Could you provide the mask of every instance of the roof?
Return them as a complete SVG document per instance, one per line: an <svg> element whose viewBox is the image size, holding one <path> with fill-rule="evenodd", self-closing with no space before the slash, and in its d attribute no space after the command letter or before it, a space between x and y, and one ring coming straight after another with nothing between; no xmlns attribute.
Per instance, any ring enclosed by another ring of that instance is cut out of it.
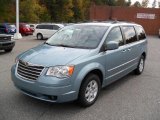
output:
<svg viewBox="0 0 160 120"><path fill-rule="evenodd" d="M120 25L140 25L133 22L123 21L100 21L102 22L97 21L93 21L93 22L79 23L76 25L83 25L81 24L86 25L94 25L103 26L107 26Z"/></svg>

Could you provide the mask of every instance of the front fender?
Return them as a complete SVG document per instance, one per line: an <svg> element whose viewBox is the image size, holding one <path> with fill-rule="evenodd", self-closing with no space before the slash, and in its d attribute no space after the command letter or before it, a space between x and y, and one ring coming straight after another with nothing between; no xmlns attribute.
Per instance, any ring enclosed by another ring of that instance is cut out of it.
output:
<svg viewBox="0 0 160 120"><path fill-rule="evenodd" d="M96 69L100 70L102 72L103 76L104 79L105 74L105 70L104 66L99 63L95 62L91 63L86 65L79 71L78 72L76 79L75 78L73 85L74 83L74 90L78 92L80 88L82 82L88 73Z"/></svg>

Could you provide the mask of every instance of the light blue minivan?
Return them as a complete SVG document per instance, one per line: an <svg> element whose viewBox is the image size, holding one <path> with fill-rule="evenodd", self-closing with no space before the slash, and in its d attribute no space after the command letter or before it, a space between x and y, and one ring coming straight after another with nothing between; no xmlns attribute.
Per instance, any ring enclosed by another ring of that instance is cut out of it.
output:
<svg viewBox="0 0 160 120"><path fill-rule="evenodd" d="M139 25L134 23L108 21L110 22L104 22L84 23L67 26L63 28L58 31L50 38L43 44L29 50L17 56L16 61L11 70L11 74L13 82L16 88L17 88L25 94L32 97L42 100L52 102L66 102L71 101L78 100L81 105L87 107L91 105L96 101L101 89L102 88L126 75L133 71L137 74L141 74L144 69L145 61L147 54L147 42L145 33L143 28Z"/></svg>

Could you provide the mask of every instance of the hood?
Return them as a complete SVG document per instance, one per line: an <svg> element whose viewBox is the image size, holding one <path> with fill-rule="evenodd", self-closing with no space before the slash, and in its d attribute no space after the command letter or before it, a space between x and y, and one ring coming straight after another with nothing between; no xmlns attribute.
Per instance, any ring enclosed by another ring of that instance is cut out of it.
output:
<svg viewBox="0 0 160 120"><path fill-rule="evenodd" d="M24 60L22 61L28 62L33 64L42 65L46 67L60 65L64 65L68 64L72 61L84 55L89 54L87 53L91 51L88 49L81 49L75 48L61 47L51 46L44 44L45 45L41 45L37 47L31 49L20 55L19 59Z"/></svg>

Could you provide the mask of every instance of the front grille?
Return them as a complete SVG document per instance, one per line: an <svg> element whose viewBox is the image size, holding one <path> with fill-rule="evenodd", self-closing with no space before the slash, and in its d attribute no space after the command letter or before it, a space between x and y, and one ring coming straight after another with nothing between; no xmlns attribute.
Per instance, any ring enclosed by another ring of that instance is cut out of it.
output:
<svg viewBox="0 0 160 120"><path fill-rule="evenodd" d="M11 41L11 36L7 36L3 37L1 35L0 40L1 42L6 41Z"/></svg>
<svg viewBox="0 0 160 120"><path fill-rule="evenodd" d="M30 80L37 80L41 73L44 68L43 66L35 65L25 62L20 60L18 64L17 71L18 74L23 77Z"/></svg>

